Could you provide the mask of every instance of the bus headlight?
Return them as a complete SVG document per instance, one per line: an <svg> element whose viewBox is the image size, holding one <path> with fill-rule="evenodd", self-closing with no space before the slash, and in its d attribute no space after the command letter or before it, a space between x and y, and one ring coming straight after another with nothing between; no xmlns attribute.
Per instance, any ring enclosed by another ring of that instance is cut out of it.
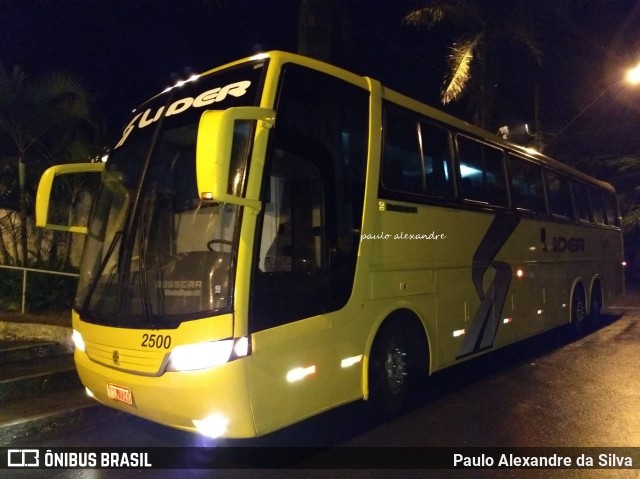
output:
<svg viewBox="0 0 640 479"><path fill-rule="evenodd" d="M226 363L237 358L246 356L250 354L250 343L249 338L245 337L239 338L177 346L171 353L167 369L167 371L185 371L206 369L218 366Z"/></svg>

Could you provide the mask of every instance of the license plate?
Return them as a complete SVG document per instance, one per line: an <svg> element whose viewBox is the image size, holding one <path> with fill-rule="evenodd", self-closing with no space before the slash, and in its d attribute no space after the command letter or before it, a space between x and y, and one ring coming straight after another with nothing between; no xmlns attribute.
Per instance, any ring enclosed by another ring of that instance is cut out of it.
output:
<svg viewBox="0 0 640 479"><path fill-rule="evenodd" d="M108 383L107 388L108 397L127 404L133 405L133 398L131 390L129 388Z"/></svg>

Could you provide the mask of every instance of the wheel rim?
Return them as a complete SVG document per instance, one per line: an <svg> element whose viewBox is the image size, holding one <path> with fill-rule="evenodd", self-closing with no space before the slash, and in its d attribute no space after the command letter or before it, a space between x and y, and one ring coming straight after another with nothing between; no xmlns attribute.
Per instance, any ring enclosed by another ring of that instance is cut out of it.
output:
<svg viewBox="0 0 640 479"><path fill-rule="evenodd" d="M576 300L576 301L574 309L574 315L576 323L580 324L584 322L586 318L586 309L584 301L581 297Z"/></svg>
<svg viewBox="0 0 640 479"><path fill-rule="evenodd" d="M406 351L399 345L393 342L387 350L383 366L384 368L385 380L389 391L393 394L397 394L401 392L404 386L408 374L407 357Z"/></svg>
<svg viewBox="0 0 640 479"><path fill-rule="evenodd" d="M592 293L591 302L591 306L590 308L591 314L594 320L598 320L601 313L602 307L602 295L600 287L597 287Z"/></svg>

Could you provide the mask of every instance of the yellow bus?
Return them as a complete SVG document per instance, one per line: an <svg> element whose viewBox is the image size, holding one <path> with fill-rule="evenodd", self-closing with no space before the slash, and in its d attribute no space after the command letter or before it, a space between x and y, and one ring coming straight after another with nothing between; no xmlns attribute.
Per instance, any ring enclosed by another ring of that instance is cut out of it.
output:
<svg viewBox="0 0 640 479"><path fill-rule="evenodd" d="M623 291L623 253L617 201L613 187L530 150L519 147L387 88L376 81L309 58L272 51L226 65L173 86L136 109L104 164L52 166L41 178L37 201L37 225L53 228L69 228L48 222L49 199L56 179L87 170L102 175L87 226L74 226L74 231L86 233L78 290L72 316L76 369L89 394L103 404L172 427L214 437L242 438L263 435L345 403L365 398L394 413L404 406L412 377L426 375L563 324L580 331Z"/></svg>

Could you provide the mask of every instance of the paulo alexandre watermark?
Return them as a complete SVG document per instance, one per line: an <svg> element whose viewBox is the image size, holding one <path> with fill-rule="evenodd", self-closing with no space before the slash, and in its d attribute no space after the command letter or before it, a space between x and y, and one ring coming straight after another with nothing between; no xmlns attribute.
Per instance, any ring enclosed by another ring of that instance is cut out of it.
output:
<svg viewBox="0 0 640 479"><path fill-rule="evenodd" d="M433 231L429 233L408 233L404 232L394 233L387 233L383 232L375 233L361 234L360 240L441 240L446 239L446 235Z"/></svg>

